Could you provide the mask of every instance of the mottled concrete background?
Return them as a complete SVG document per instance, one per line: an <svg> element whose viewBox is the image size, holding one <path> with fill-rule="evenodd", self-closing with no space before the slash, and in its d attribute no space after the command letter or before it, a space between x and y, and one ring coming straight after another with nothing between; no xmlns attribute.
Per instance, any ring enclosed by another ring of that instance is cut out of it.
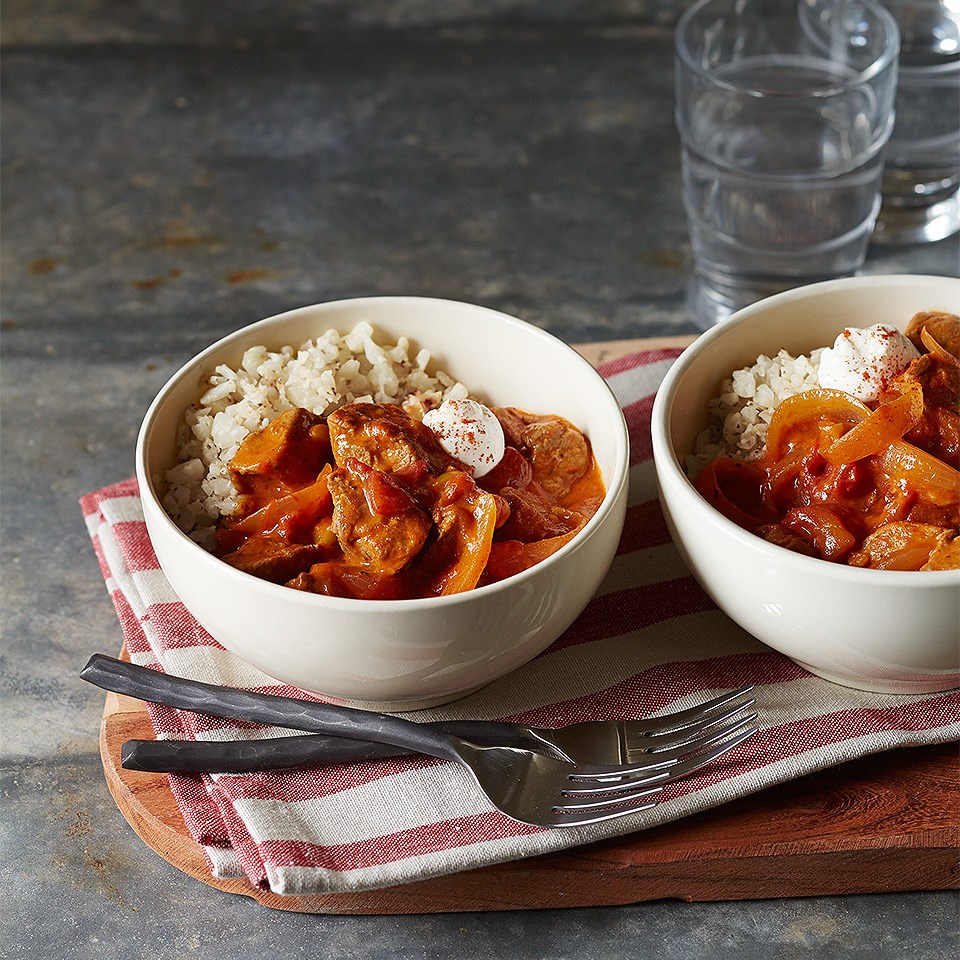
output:
<svg viewBox="0 0 960 960"><path fill-rule="evenodd" d="M2 480L2 803L2 957L176 958L217 952L225 957L491 958L800 957L941 958L956 948L956 897L948 893L695 905L669 903L551 913L383 918L309 917L274 913L205 888L164 864L134 836L116 810L103 782L96 743L103 696L75 678L90 652L119 650L120 632L84 530L76 498L131 473L135 434L149 401L173 369L208 342L252 320L309 302L372 293L428 294L470 300L515 313L571 341L692 332L682 301L690 254L679 200L678 144L672 121L671 6L666 2L589 2L237 0L231 3L11 0L2 4ZM950 240L926 249L871 253L865 272L956 273L958 245Z"/></svg>

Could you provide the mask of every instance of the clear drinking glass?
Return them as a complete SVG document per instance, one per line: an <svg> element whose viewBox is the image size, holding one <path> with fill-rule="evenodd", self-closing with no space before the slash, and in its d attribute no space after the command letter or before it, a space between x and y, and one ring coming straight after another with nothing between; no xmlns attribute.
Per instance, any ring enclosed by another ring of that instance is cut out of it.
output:
<svg viewBox="0 0 960 960"><path fill-rule="evenodd" d="M899 35L893 16L873 0L830 0L817 10L814 36L803 8L810 0L699 0L681 16L676 28L676 119L682 146L683 198L695 262L689 298L694 320L704 328L764 296L802 284L855 273L862 265L880 206L881 154L892 129Z"/></svg>
<svg viewBox="0 0 960 960"><path fill-rule="evenodd" d="M960 230L960 0L882 0L897 21L901 31L898 84L895 104L896 122L886 150L882 187L883 202L873 240L889 246L941 240Z"/></svg>

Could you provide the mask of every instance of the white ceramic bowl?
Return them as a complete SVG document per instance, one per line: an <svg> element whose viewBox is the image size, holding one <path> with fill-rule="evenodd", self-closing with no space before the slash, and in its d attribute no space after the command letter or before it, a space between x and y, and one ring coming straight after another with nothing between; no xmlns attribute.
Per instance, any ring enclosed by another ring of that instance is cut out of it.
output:
<svg viewBox="0 0 960 960"><path fill-rule="evenodd" d="M301 308L255 323L214 344L180 369L163 388L146 414L138 439L136 465L148 531L163 571L187 608L222 646L277 679L337 700L381 710L402 710L439 704L462 696L507 673L542 651L566 629L590 599L614 557L624 521L629 442L623 416L611 391L586 360L558 339L523 321L483 307L444 300L407 297L381 297L334 302ZM175 433L186 407L197 400L202 377L222 362L236 366L245 348L262 343L272 350L287 344L297 345L332 328L345 333L362 320L370 321L379 335L394 342L403 334L432 353L432 363L465 383L478 400L566 417L588 435L608 492L598 512L572 541L545 561L505 581L448 597L394 601L359 600L313 595L270 583L236 570L196 545L177 528L160 505L165 471L175 463Z"/></svg>
<svg viewBox="0 0 960 960"><path fill-rule="evenodd" d="M773 545L741 529L704 502L683 472L683 462L707 420L707 400L717 394L721 379L765 353L770 357L783 347L794 356L830 344L844 327L888 323L902 329L917 310L941 309L960 313L960 280L939 277L889 276L835 280L792 290L750 306L700 337L684 352L663 381L652 414L653 448L661 499L674 540L692 572L723 611L754 636L819 676L847 686L885 693L920 693L960 687L960 571L895 572L853 568L804 556Z"/></svg>

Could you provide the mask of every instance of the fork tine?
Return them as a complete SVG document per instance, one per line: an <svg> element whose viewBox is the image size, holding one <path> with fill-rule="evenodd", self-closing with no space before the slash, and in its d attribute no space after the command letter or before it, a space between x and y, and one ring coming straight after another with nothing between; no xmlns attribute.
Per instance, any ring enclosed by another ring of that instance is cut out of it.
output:
<svg viewBox="0 0 960 960"><path fill-rule="evenodd" d="M630 734L638 736L651 733L659 733L682 727L690 723L700 721L704 715L720 708L752 692L754 687L750 685L718 696L701 704L679 711L643 720L633 720L625 721L625 725Z"/></svg>
<svg viewBox="0 0 960 960"><path fill-rule="evenodd" d="M628 792L600 795L594 792L561 791L561 802L554 806L554 812L562 812L580 810L599 810L629 803L656 795L662 792L662 785L658 785Z"/></svg>
<svg viewBox="0 0 960 960"><path fill-rule="evenodd" d="M654 799L642 799L636 803L628 804L616 808L594 809L587 811L578 811L559 809L553 811L552 826L561 827L570 827L594 824L644 811L656 806L658 800Z"/></svg>
<svg viewBox="0 0 960 960"><path fill-rule="evenodd" d="M591 802L585 798L578 802L566 801L553 807L553 826L564 827L587 825L630 815L650 809L657 804L657 797L665 783L690 774L707 765L743 742L757 732L757 726L749 725L727 740L708 751L677 763L665 770L665 779L661 785L638 791L634 794L614 791L611 784L607 784L608 796ZM561 796L568 797L568 791L564 790Z"/></svg>
<svg viewBox="0 0 960 960"><path fill-rule="evenodd" d="M628 763L642 762L642 758L646 757L655 762L667 762L679 760L702 747L708 746L740 730L744 725L753 723L757 718L757 713L753 711L722 727L709 727L698 735L684 741L672 748L659 750L651 753L642 749L634 750L628 747L627 752Z"/></svg>
<svg viewBox="0 0 960 960"><path fill-rule="evenodd" d="M662 788L658 786L670 778L669 768L660 768L651 771L644 771L638 776L626 776L618 778L582 780L574 775L570 775L569 779L572 785L562 789L563 796L586 796L624 792L654 784L657 791Z"/></svg>
<svg viewBox="0 0 960 960"><path fill-rule="evenodd" d="M667 748L679 746L698 737L701 733L728 721L746 709L753 706L756 701L752 697L718 713L712 713L696 722L691 722L682 728L665 733L645 733L632 737L630 730L630 722L625 722L626 753L629 759L636 753L654 753Z"/></svg>
<svg viewBox="0 0 960 960"><path fill-rule="evenodd" d="M611 781L633 775L639 775L662 769L670 769L689 756L696 754L704 747L738 733L757 719L755 712L719 729L711 730L701 739L687 742L671 750L664 750L653 754L641 753L641 760L632 760L626 764L591 766L578 766L576 774L571 774L573 779L588 781Z"/></svg>
<svg viewBox="0 0 960 960"><path fill-rule="evenodd" d="M667 768L667 780L671 781L688 775L702 768L736 747L759 731L756 725L749 724L729 739L719 744L712 749L703 753L698 753Z"/></svg>

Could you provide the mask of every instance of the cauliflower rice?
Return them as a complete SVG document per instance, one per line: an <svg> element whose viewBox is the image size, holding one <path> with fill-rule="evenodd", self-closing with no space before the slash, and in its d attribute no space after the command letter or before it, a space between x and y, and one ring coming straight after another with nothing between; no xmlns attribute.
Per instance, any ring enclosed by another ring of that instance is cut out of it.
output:
<svg viewBox="0 0 960 960"><path fill-rule="evenodd" d="M259 345L247 349L237 370L220 364L203 383L198 403L188 408L178 432L178 464L166 473L168 487L161 503L183 532L205 547L212 548L217 518L234 513L238 505L228 466L244 439L290 408L301 407L323 416L338 407L353 402L399 403L413 416L422 419L423 414L448 399L463 399L469 395L465 386L442 371L427 373L430 351L422 349L410 358L410 342L402 336L395 345L376 343L372 326L362 321L344 336L333 330L296 348L287 345L274 353Z"/></svg>
<svg viewBox="0 0 960 960"><path fill-rule="evenodd" d="M712 460L719 456L731 456L747 461L756 460L764 452L767 429L777 406L789 397L819 386L818 377L820 358L824 348L819 348L806 355L794 357L782 349L773 359L762 354L753 365L736 370L722 382L719 395L708 402L710 417L708 425L697 437L694 453L687 458L687 474L693 478Z"/></svg>

